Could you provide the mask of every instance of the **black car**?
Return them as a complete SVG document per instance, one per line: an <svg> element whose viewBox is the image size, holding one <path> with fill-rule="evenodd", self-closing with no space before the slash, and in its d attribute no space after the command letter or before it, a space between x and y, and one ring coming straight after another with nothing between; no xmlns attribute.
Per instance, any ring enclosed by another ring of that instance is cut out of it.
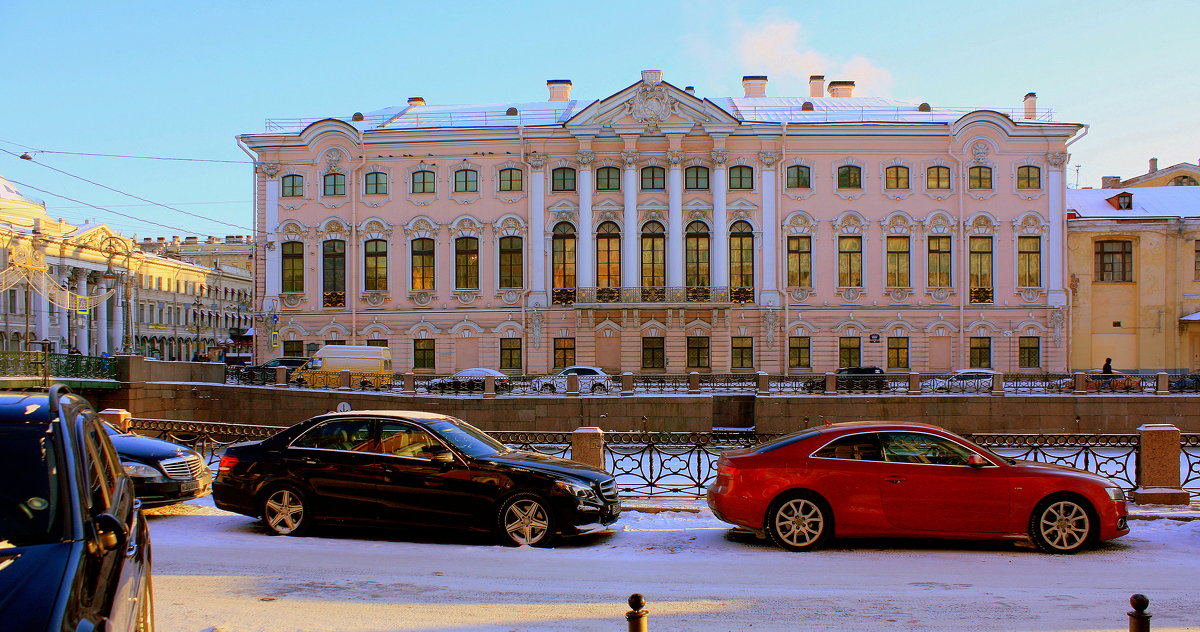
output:
<svg viewBox="0 0 1200 632"><path fill-rule="evenodd" d="M272 359L255 366L238 367L236 375L238 383L255 385L260 384L274 384L276 380L276 369L282 367L286 369L286 376L290 379L291 372L307 363L310 358L304 357L290 357L286 356Z"/></svg>
<svg viewBox="0 0 1200 632"><path fill-rule="evenodd" d="M544 454L512 450L462 420L434 413L395 411L360 411L322 415L296 425L265 440L229 446L222 456L213 490L216 507L261 519L274 534L301 535L318 522L352 522L372 524L442 527L496 533L504 544L547 546L560 534L570 535L598 530L618 519L620 508L615 479L601 469Z"/></svg>
<svg viewBox="0 0 1200 632"><path fill-rule="evenodd" d="M145 508L169 505L204 496L211 492L212 474L201 455L190 448L162 440L121 432L107 423L103 425L119 456L123 470L133 480L137 497Z"/></svg>
<svg viewBox="0 0 1200 632"><path fill-rule="evenodd" d="M149 532L129 477L125 475L108 435L87 401L56 385L46 394L0 393L0 526L0 630L41 631L84 630L153 630L153 611L150 574L151 560Z"/></svg>
<svg viewBox="0 0 1200 632"><path fill-rule="evenodd" d="M878 367L841 367L836 370L836 382L838 391L882 392L888 389L887 381L883 370ZM824 391L826 386L824 378L810 380L806 384L806 388L809 392Z"/></svg>

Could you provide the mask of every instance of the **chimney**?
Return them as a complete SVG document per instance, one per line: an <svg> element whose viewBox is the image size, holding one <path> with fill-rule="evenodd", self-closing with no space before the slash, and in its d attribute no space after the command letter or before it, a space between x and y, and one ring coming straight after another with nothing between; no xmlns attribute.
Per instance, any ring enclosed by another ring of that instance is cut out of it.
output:
<svg viewBox="0 0 1200 632"><path fill-rule="evenodd" d="M810 97L825 97L824 79L824 75L812 75L809 79L809 85Z"/></svg>
<svg viewBox="0 0 1200 632"><path fill-rule="evenodd" d="M766 96L766 89L768 81L768 76L743 76L742 83L745 98L761 98Z"/></svg>
<svg viewBox="0 0 1200 632"><path fill-rule="evenodd" d="M1103 176L1101 179L1101 187L1106 189L1111 188L1117 188L1121 180L1120 176Z"/></svg>
<svg viewBox="0 0 1200 632"><path fill-rule="evenodd" d="M407 102L410 107L415 106L422 106L426 105L426 100L422 97L417 96L415 97L409 97Z"/></svg>
<svg viewBox="0 0 1200 632"><path fill-rule="evenodd" d="M1037 100L1036 93L1030 92L1025 95L1023 100L1024 106L1024 118L1028 120L1032 120L1037 118L1036 110Z"/></svg>
<svg viewBox="0 0 1200 632"><path fill-rule="evenodd" d="M684 89L685 92L691 95L695 95L695 90L694 86L686 86Z"/></svg>
<svg viewBox="0 0 1200 632"><path fill-rule="evenodd" d="M1153 173L1158 171L1158 158L1149 158L1149 173Z"/></svg>
<svg viewBox="0 0 1200 632"><path fill-rule="evenodd" d="M572 81L565 79L554 79L546 81L549 94L548 101L554 102L569 101L572 88Z"/></svg>
<svg viewBox="0 0 1200 632"><path fill-rule="evenodd" d="M835 98L848 98L853 96L853 92L855 85L855 81L831 81L828 85L828 89L831 96Z"/></svg>

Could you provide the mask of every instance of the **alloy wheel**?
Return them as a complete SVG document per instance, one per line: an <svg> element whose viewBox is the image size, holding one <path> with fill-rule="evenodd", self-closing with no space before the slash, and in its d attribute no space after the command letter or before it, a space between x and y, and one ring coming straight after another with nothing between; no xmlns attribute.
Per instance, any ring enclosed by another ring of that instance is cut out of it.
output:
<svg viewBox="0 0 1200 632"><path fill-rule="evenodd" d="M276 533L283 535L294 534L305 526L306 513L303 499L295 491L288 489L281 489L272 493L265 502L264 509L264 520L269 528Z"/></svg>
<svg viewBox="0 0 1200 632"><path fill-rule="evenodd" d="M805 550L817 547L827 537L829 522L826 510L814 500L806 497L799 497L786 500L780 503L770 518L770 533L779 545L792 550Z"/></svg>
<svg viewBox="0 0 1200 632"><path fill-rule="evenodd" d="M1053 552L1071 553L1077 550L1087 543L1091 530L1091 519L1086 510L1079 503L1069 500L1059 500L1049 504L1038 514L1035 535L1039 548Z"/></svg>
<svg viewBox="0 0 1200 632"><path fill-rule="evenodd" d="M532 498L523 498L512 501L508 504L502 517L503 527L507 536L515 545L536 545L547 539L550 534L550 520L546 509L539 500Z"/></svg>

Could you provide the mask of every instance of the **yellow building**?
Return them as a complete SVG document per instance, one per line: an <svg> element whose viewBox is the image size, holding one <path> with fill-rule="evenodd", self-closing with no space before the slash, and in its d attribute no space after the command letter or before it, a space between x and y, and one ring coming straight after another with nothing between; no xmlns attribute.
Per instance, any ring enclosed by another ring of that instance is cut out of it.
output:
<svg viewBox="0 0 1200 632"><path fill-rule="evenodd" d="M1067 191L1067 256L1071 293L1070 365L1075 370L1098 368L1110 357L1116 370L1195 372L1200 364L1200 187L1182 186L1139 187L1127 189L1104 188Z"/></svg>
<svg viewBox="0 0 1200 632"><path fill-rule="evenodd" d="M1200 185L1200 165L1189 163L1179 163L1159 170L1157 158L1150 158L1148 173L1123 180L1118 176L1107 176L1102 178L1102 188L1108 189L1134 187L1187 186L1195 186Z"/></svg>

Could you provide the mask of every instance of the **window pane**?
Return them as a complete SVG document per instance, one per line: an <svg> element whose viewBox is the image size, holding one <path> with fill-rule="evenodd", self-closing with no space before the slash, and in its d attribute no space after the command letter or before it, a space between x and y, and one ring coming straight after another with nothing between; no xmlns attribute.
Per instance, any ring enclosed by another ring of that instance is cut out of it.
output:
<svg viewBox="0 0 1200 632"><path fill-rule="evenodd" d="M910 239L906 236L887 236L887 287L910 287L910 254L909 247Z"/></svg>
<svg viewBox="0 0 1200 632"><path fill-rule="evenodd" d="M518 338L500 338L500 370L521 370L522 366L522 349L521 345L522 339Z"/></svg>
<svg viewBox="0 0 1200 632"><path fill-rule="evenodd" d="M789 368L807 368L811 367L811 341L809 337L789 337L789 343L788 364Z"/></svg>
<svg viewBox="0 0 1200 632"><path fill-rule="evenodd" d="M1095 277L1097 281L1108 282L1133 282L1132 241L1097 241L1095 247L1096 270Z"/></svg>
<svg viewBox="0 0 1200 632"><path fill-rule="evenodd" d="M576 191L576 172L573 168L562 167L552 170L552 191Z"/></svg>
<svg viewBox="0 0 1200 632"><path fill-rule="evenodd" d="M691 190L705 190L709 188L709 168L701 166L692 166L685 169L685 188Z"/></svg>
<svg viewBox="0 0 1200 632"><path fill-rule="evenodd" d="M562 369L571 366L575 364L575 338L554 338L554 369Z"/></svg>
<svg viewBox="0 0 1200 632"><path fill-rule="evenodd" d="M991 337L970 337L970 368L991 368Z"/></svg>
<svg viewBox="0 0 1200 632"><path fill-rule="evenodd" d="M412 176L412 193L431 193L435 192L434 183L434 172L423 170L414 172Z"/></svg>
<svg viewBox="0 0 1200 632"><path fill-rule="evenodd" d="M282 251L282 292L304 292L304 263L303 258L304 244L300 242L284 242L281 247Z"/></svg>
<svg viewBox="0 0 1200 632"><path fill-rule="evenodd" d="M431 370L435 368L435 361L434 348L435 340L431 339L418 339L414 341L414 354L413 369L420 369Z"/></svg>
<svg viewBox="0 0 1200 632"><path fill-rule="evenodd" d="M434 290L434 241L429 238L419 238L412 241L411 261L412 271L412 290Z"/></svg>
<svg viewBox="0 0 1200 632"><path fill-rule="evenodd" d="M885 186L889 189L909 189L909 171L907 167L899 166L893 166L886 169L886 181Z"/></svg>
<svg viewBox="0 0 1200 632"><path fill-rule="evenodd" d="M1040 367L1040 338L1035 336L1022 336L1019 340L1019 367L1024 368L1036 368Z"/></svg>
<svg viewBox="0 0 1200 632"><path fill-rule="evenodd" d="M992 237L970 237L969 242L969 279L971 288L992 288Z"/></svg>
<svg viewBox="0 0 1200 632"><path fill-rule="evenodd" d="M1040 267L1040 250L1041 238L1034 236L1020 236L1018 240L1018 287L1037 287L1041 286Z"/></svg>
<svg viewBox="0 0 1200 632"><path fill-rule="evenodd" d="M887 369L905 369L909 368L909 337L888 337L887 362Z"/></svg>
<svg viewBox="0 0 1200 632"><path fill-rule="evenodd" d="M838 168L838 188L845 188L856 189L861 188L861 169L856 166L843 166Z"/></svg>
<svg viewBox="0 0 1200 632"><path fill-rule="evenodd" d="M978 166L969 168L969 188L974 189L992 189L992 171L990 167L980 167Z"/></svg>
<svg viewBox="0 0 1200 632"><path fill-rule="evenodd" d="M787 261L788 287L796 287L807 288L812 287L812 261L811 236L788 236L787 241Z"/></svg>
<svg viewBox="0 0 1200 632"><path fill-rule="evenodd" d="M786 175L787 179L786 188L810 188L810 171L809 167L805 166L794 165L787 168Z"/></svg>
<svg viewBox="0 0 1200 632"><path fill-rule="evenodd" d="M641 236L641 267L642 287L665 287L665 238L662 225L656 222L649 222L643 228L643 232Z"/></svg>
<svg viewBox="0 0 1200 632"><path fill-rule="evenodd" d="M844 367L854 367L861 366L861 339L858 337L841 337L839 340L839 368Z"/></svg>
<svg viewBox="0 0 1200 632"><path fill-rule="evenodd" d="M573 226L566 223L561 223L555 226L552 242L552 289L567 289L576 287L576 239Z"/></svg>
<svg viewBox="0 0 1200 632"><path fill-rule="evenodd" d="M665 369L665 349L664 338L660 337L647 337L642 339L642 368L647 369Z"/></svg>
<svg viewBox="0 0 1200 632"><path fill-rule="evenodd" d="M928 189L940 190L950 189L950 168L942 166L935 166L927 168L926 183Z"/></svg>
<svg viewBox="0 0 1200 632"><path fill-rule="evenodd" d="M380 172L372 172L365 175L365 194L370 195L378 195L387 194L387 174Z"/></svg>
<svg viewBox="0 0 1200 632"><path fill-rule="evenodd" d="M753 189L753 169L748 166L741 165L730 168L729 173L729 189L748 190Z"/></svg>
<svg viewBox="0 0 1200 632"><path fill-rule="evenodd" d="M746 337L737 336L731 338L731 368L753 368L753 337Z"/></svg>
<svg viewBox="0 0 1200 632"><path fill-rule="evenodd" d="M1035 166L1022 166L1018 168L1018 183L1017 185L1019 189L1041 189L1040 172L1040 168Z"/></svg>
<svg viewBox="0 0 1200 632"><path fill-rule="evenodd" d="M338 196L345 195L345 175L338 173L333 173L324 175L324 186L323 195L328 196Z"/></svg>
<svg viewBox="0 0 1200 632"><path fill-rule="evenodd" d="M620 190L620 170L615 167L602 167L596 171L596 189L601 191L606 190Z"/></svg>
<svg viewBox="0 0 1200 632"><path fill-rule="evenodd" d="M281 185L281 197L303 197L303 177L298 175L287 175L282 178Z"/></svg>
<svg viewBox="0 0 1200 632"><path fill-rule="evenodd" d="M710 285L709 267L710 255L710 239L707 226L701 222L693 222L688 226L685 238L685 286L690 287L706 287Z"/></svg>
<svg viewBox="0 0 1200 632"><path fill-rule="evenodd" d="M509 168L500 171L500 191L523 191L523 174L522 170Z"/></svg>
<svg viewBox="0 0 1200 632"><path fill-rule="evenodd" d="M604 222L598 229L596 239L596 277L597 287L606 288L613 288L620 287L621 239L617 225L611 222Z"/></svg>
<svg viewBox="0 0 1200 632"><path fill-rule="evenodd" d="M838 283L840 287L862 287L862 236L839 236L838 241L839 250L838 257Z"/></svg>
<svg viewBox="0 0 1200 632"><path fill-rule="evenodd" d="M710 364L710 341L709 337L687 337L687 368L709 368Z"/></svg>
<svg viewBox="0 0 1200 632"><path fill-rule="evenodd" d="M665 188L665 170L661 167L652 166L642 169L641 176L642 180L641 187L644 190L659 190Z"/></svg>
<svg viewBox="0 0 1200 632"><path fill-rule="evenodd" d="M928 287L951 287L951 238L947 236L929 236L928 241Z"/></svg>
<svg viewBox="0 0 1200 632"><path fill-rule="evenodd" d="M731 287L749 288L754 286L754 239L751 226L747 222L739 221L732 226L730 232L730 257L729 261L730 269L729 275Z"/></svg>
<svg viewBox="0 0 1200 632"><path fill-rule="evenodd" d="M479 289L479 252L478 239L473 237L463 237L455 240L455 274L456 282L455 287L459 289Z"/></svg>
<svg viewBox="0 0 1200 632"><path fill-rule="evenodd" d="M513 236L506 236L499 239L499 263L500 267L499 274L499 288L518 288L523 287L523 247L522 238Z"/></svg>
<svg viewBox="0 0 1200 632"><path fill-rule="evenodd" d="M364 290L369 291L383 291L387 289L387 242L383 240L368 240L364 245L364 267L365 275Z"/></svg>
<svg viewBox="0 0 1200 632"><path fill-rule="evenodd" d="M327 293L332 292L345 292L345 242L341 240L326 240L323 245L323 291Z"/></svg>
<svg viewBox="0 0 1200 632"><path fill-rule="evenodd" d="M477 192L477 171L469 169L462 169L455 172L455 192Z"/></svg>

